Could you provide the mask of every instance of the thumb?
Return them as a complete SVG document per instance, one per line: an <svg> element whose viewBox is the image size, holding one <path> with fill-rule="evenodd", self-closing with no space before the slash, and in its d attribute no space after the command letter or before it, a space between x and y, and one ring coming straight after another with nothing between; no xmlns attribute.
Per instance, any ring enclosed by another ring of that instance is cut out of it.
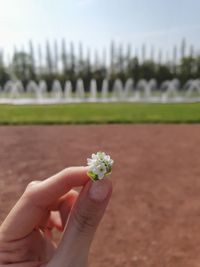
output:
<svg viewBox="0 0 200 267"><path fill-rule="evenodd" d="M105 179L95 182L89 181L86 185L82 190L72 211L69 221L67 225L61 242L58 248L55 256L52 261L52 265L47 266L76 266L83 267L87 266L87 261L89 249L98 225L103 215L111 195L112 189L112 185L110 180Z"/></svg>

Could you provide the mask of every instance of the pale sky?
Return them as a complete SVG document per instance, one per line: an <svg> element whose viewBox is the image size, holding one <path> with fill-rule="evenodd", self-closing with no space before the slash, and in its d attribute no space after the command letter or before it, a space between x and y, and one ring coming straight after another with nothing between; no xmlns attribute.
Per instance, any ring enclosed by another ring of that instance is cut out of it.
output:
<svg viewBox="0 0 200 267"><path fill-rule="evenodd" d="M0 49L3 49L6 54L12 52L14 44L20 49L23 45L26 49L28 42L31 38L36 46L39 42L44 45L47 38L51 41L57 40L59 41L64 37L67 43L73 40L77 48L79 41L82 41L84 48L101 49L104 47L108 48L112 39L125 45L129 43L133 45L133 50L141 47L143 43L147 43L147 49L154 45L157 49L170 50L174 44L180 44L181 39L185 37L188 44L193 44L198 52L200 49L200 0L0 0Z"/></svg>

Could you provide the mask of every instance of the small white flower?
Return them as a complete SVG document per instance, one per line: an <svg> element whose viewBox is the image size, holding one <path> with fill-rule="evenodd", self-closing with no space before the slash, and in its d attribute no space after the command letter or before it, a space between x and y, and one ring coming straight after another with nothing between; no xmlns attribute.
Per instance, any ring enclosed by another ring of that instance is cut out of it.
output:
<svg viewBox="0 0 200 267"><path fill-rule="evenodd" d="M87 161L87 165L89 166L89 170L88 175L94 180L100 180L104 178L104 176L110 173L111 173L112 167L112 166L114 162L110 157L110 156L105 154L105 152L97 152L96 154L92 154L91 158L88 158Z"/></svg>
<svg viewBox="0 0 200 267"><path fill-rule="evenodd" d="M98 158L98 156L97 155L93 153L92 155L92 159L95 160L99 159Z"/></svg>
<svg viewBox="0 0 200 267"><path fill-rule="evenodd" d="M105 165L103 164L98 165L95 169L95 174L98 175L98 178L101 179L103 178L107 171Z"/></svg>
<svg viewBox="0 0 200 267"><path fill-rule="evenodd" d="M95 162L95 160L88 158L87 161L87 165L89 165L89 166L94 164Z"/></svg>
<svg viewBox="0 0 200 267"><path fill-rule="evenodd" d="M110 157L109 155L106 155L104 159L107 164L112 166L114 162Z"/></svg>

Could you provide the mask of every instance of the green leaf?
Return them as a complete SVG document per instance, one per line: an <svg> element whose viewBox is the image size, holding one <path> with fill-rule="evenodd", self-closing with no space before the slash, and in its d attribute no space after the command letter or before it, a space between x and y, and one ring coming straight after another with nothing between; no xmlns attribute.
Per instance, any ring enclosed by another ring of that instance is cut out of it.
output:
<svg viewBox="0 0 200 267"><path fill-rule="evenodd" d="M92 172L88 171L87 174L93 181L95 181L99 180L98 177L98 175L97 175Z"/></svg>

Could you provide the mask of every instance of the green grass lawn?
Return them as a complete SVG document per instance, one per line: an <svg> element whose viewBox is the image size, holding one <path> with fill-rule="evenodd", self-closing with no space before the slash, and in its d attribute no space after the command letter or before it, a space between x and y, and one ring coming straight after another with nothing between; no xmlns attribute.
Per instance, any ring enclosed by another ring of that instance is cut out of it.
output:
<svg viewBox="0 0 200 267"><path fill-rule="evenodd" d="M113 123L200 123L200 103L188 104L146 104L124 103L106 103L104 104L100 103L85 103L81 104L51 105L0 105L0 125L27 124L70 124Z"/></svg>

